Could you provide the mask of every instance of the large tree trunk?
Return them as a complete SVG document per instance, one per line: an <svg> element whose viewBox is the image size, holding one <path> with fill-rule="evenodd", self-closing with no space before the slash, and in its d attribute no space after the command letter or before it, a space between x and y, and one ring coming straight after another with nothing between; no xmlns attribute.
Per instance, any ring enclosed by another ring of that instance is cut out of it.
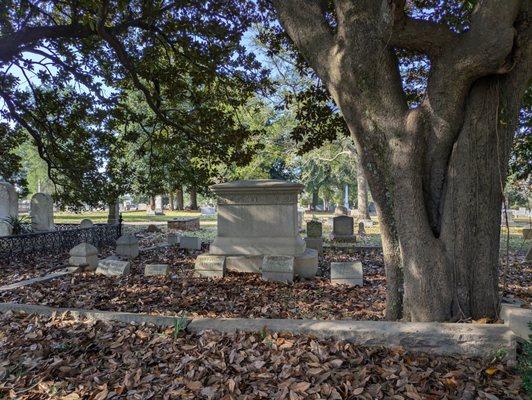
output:
<svg viewBox="0 0 532 400"><path fill-rule="evenodd" d="M197 191L195 187L191 187L189 190L190 200L190 209L192 210L196 210L198 209L197 198Z"/></svg>
<svg viewBox="0 0 532 400"><path fill-rule="evenodd" d="M183 210L184 208L184 193L181 187L177 189L176 190L175 201L176 203L175 208L178 210Z"/></svg>
<svg viewBox="0 0 532 400"><path fill-rule="evenodd" d="M361 166L361 161L357 154L357 207L359 218L365 220L370 220L371 218L369 213L368 196L368 190L369 190L367 181L364 175L363 170Z"/></svg>

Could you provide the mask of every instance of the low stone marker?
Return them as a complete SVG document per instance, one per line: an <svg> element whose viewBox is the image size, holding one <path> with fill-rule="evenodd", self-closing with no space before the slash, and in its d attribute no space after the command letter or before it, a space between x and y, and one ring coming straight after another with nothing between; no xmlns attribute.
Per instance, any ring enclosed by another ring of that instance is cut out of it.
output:
<svg viewBox="0 0 532 400"><path fill-rule="evenodd" d="M331 265L331 284L342 284L352 286L363 286L363 271L361 262L332 262Z"/></svg>
<svg viewBox="0 0 532 400"><path fill-rule="evenodd" d="M178 217L180 218L175 218L171 220L167 221L167 225L168 229L180 230L187 231L196 231L200 229L200 219L197 217Z"/></svg>
<svg viewBox="0 0 532 400"><path fill-rule="evenodd" d="M146 276L164 276L168 275L169 271L169 266L166 264L147 264L145 265L144 274Z"/></svg>
<svg viewBox="0 0 532 400"><path fill-rule="evenodd" d="M331 239L336 241L347 242L355 242L356 240L355 235L354 237L353 217L342 215L333 218L333 231L331 235Z"/></svg>
<svg viewBox="0 0 532 400"><path fill-rule="evenodd" d="M130 262L126 261L114 260L110 259L106 259L100 261L96 270L96 274L99 274L107 276L122 276L130 273Z"/></svg>
<svg viewBox="0 0 532 400"><path fill-rule="evenodd" d="M323 255L323 239L321 238L307 237L303 240L305 240L307 249L313 249L317 251L319 255Z"/></svg>
<svg viewBox="0 0 532 400"><path fill-rule="evenodd" d="M322 238L323 232L323 226L321 222L314 220L312 220L307 222L306 227L307 237L310 238Z"/></svg>
<svg viewBox="0 0 532 400"><path fill-rule="evenodd" d="M82 219L80 223L80 228L89 228L93 227L94 224L93 224L92 220L88 219Z"/></svg>
<svg viewBox="0 0 532 400"><path fill-rule="evenodd" d="M69 264L71 265L81 267L85 267L89 270L95 270L98 266L98 252L97 248L92 245L88 243L84 242L76 246L70 250L69 255L70 253Z"/></svg>
<svg viewBox="0 0 532 400"><path fill-rule="evenodd" d="M11 236L13 228L12 225L5 221L0 220L0 237L7 236Z"/></svg>
<svg viewBox="0 0 532 400"><path fill-rule="evenodd" d="M120 256L125 258L132 259L136 258L139 254L139 243L137 238L132 234L126 234L118 238L116 242L116 254Z"/></svg>
<svg viewBox="0 0 532 400"><path fill-rule="evenodd" d="M173 246L178 245L180 241L179 240L180 238L174 233L168 233L167 236L167 241L168 245Z"/></svg>
<svg viewBox="0 0 532 400"><path fill-rule="evenodd" d="M294 257L286 256L277 256L267 255L263 257L262 272L262 279L269 281L274 281L290 283L293 282L294 274Z"/></svg>
<svg viewBox="0 0 532 400"><path fill-rule="evenodd" d="M196 258L195 267L195 275L202 277L214 277L221 278L225 276L226 268L226 256L218 256L206 254L201 254Z"/></svg>
<svg viewBox="0 0 532 400"><path fill-rule="evenodd" d="M185 236L180 238L179 245L181 249L192 250L201 250L201 247L202 243L200 238L196 237L189 237Z"/></svg>

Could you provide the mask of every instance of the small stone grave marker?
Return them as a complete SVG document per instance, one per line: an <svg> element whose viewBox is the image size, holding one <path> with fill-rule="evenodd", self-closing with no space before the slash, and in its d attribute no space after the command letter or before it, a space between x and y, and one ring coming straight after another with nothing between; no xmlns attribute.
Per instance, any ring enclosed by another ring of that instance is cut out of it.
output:
<svg viewBox="0 0 532 400"><path fill-rule="evenodd" d="M306 239L305 237L306 247L308 249L313 249L317 251L319 255L323 255L323 240L321 237L317 238L313 237L307 237Z"/></svg>
<svg viewBox="0 0 532 400"><path fill-rule="evenodd" d="M70 255L69 262L70 265L81 267L87 267L88 270L93 270L97 268L98 264L98 252L97 248L90 244L85 242L83 242L70 250L69 255Z"/></svg>
<svg viewBox="0 0 532 400"><path fill-rule="evenodd" d="M164 276L168 275L169 271L169 266L166 264L146 264L145 266L144 275L147 276Z"/></svg>
<svg viewBox="0 0 532 400"><path fill-rule="evenodd" d="M116 254L120 256L125 258L132 259L136 258L139 254L139 243L137 238L132 234L126 234L118 238L116 242Z"/></svg>
<svg viewBox="0 0 532 400"><path fill-rule="evenodd" d="M310 238L321 238L323 233L323 227L321 222L314 220L307 222L306 227L307 225L307 237Z"/></svg>
<svg viewBox="0 0 532 400"><path fill-rule="evenodd" d="M201 250L201 239L197 237L189 237L185 236L180 238L179 244L181 249L194 250Z"/></svg>
<svg viewBox="0 0 532 400"><path fill-rule="evenodd" d="M332 262L331 265L331 284L342 284L352 286L363 286L363 271L361 262Z"/></svg>
<svg viewBox="0 0 532 400"><path fill-rule="evenodd" d="M196 258L195 267L195 275L203 277L216 277L221 278L225 276L226 268L226 256L218 256L206 254L201 254Z"/></svg>
<svg viewBox="0 0 532 400"><path fill-rule="evenodd" d="M263 257L262 272L262 279L269 281L274 281L290 283L293 282L294 274L294 257L286 256L277 256L267 255Z"/></svg>
<svg viewBox="0 0 532 400"><path fill-rule="evenodd" d="M80 223L80 228L89 228L93 227L94 224L93 224L92 220L88 219L82 219Z"/></svg>
<svg viewBox="0 0 532 400"><path fill-rule="evenodd" d="M107 276L123 276L130 273L130 262L126 261L115 260L109 259L104 259L99 262L96 270L96 274L101 274Z"/></svg>

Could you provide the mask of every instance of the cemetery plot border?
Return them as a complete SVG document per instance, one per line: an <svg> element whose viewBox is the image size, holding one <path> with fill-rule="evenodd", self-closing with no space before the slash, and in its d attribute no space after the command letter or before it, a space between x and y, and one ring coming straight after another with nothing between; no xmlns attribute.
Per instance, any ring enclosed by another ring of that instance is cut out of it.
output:
<svg viewBox="0 0 532 400"><path fill-rule="evenodd" d="M56 230L47 232L27 233L16 235L0 237L0 256L5 257L22 254L41 253L54 251L65 251L70 249L80 243L85 242L89 243L99 248L105 245L114 246L117 239L121 234L122 227L121 224L112 225L106 224L96 224L88 228L81 228L76 224L62 224L56 226Z"/></svg>

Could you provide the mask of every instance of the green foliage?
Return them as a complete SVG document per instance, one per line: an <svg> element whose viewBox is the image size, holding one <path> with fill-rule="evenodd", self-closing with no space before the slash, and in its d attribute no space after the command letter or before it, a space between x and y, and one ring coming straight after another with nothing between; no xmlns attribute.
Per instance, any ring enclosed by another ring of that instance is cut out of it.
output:
<svg viewBox="0 0 532 400"><path fill-rule="evenodd" d="M182 315L177 318L175 318L174 325L174 330L173 334L175 339L185 330L188 324L188 321L185 315Z"/></svg>
<svg viewBox="0 0 532 400"><path fill-rule="evenodd" d="M9 223L12 227L12 234L14 235L18 235L24 233L24 225L30 222L30 220L28 216L9 216L9 217L2 219L6 222Z"/></svg>
<svg viewBox="0 0 532 400"><path fill-rule="evenodd" d="M518 368L523 380L523 387L528 396L532 396L532 335L529 335L529 340L524 342L521 356L519 357L518 364ZM528 322L528 326L532 331L532 322Z"/></svg>

